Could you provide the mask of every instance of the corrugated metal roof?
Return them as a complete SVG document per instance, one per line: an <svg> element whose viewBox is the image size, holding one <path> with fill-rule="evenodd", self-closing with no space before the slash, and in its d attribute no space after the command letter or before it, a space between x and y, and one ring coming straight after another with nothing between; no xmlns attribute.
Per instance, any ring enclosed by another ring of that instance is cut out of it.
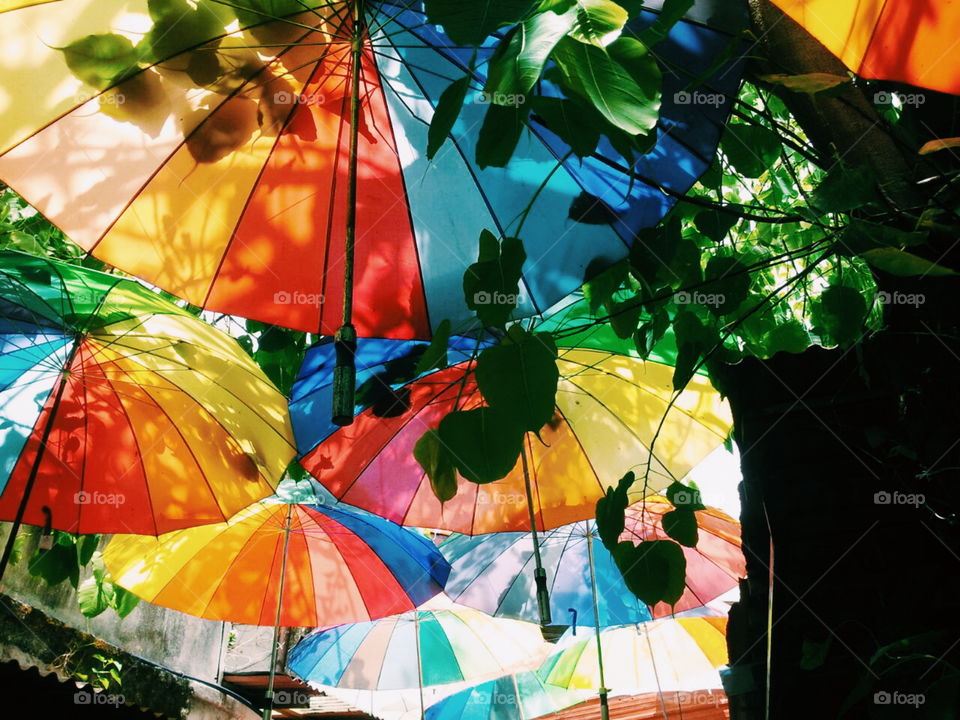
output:
<svg viewBox="0 0 960 720"><path fill-rule="evenodd" d="M729 720L729 713L727 697L721 690L703 690L688 692L672 692L613 697L609 698L609 714L611 720ZM553 714L543 716L540 720L596 720L600 718L599 698L595 698Z"/></svg>

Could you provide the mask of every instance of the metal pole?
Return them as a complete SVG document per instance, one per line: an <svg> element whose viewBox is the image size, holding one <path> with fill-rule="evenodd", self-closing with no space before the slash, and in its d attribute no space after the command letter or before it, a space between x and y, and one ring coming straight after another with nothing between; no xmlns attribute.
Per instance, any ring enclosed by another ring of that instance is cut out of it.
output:
<svg viewBox="0 0 960 720"><path fill-rule="evenodd" d="M418 684L421 715L421 720L425 717L425 708L423 690L422 660L421 653L421 649L419 631L419 611L415 608L413 611L414 616L415 634L417 661Z"/></svg>
<svg viewBox="0 0 960 720"><path fill-rule="evenodd" d="M282 607L291 525L291 520L294 506L291 502L288 506L284 537L281 566L272 646L270 663L268 688L265 697L266 702L263 711L263 720L272 720L274 689L278 651Z"/></svg>
<svg viewBox="0 0 960 720"><path fill-rule="evenodd" d="M59 382L54 401L46 420L35 459L29 475L26 482L19 506L0 560L0 579L2 579L12 554L18 532L21 526L46 448L67 384L70 370L81 342L81 337L78 335L60 373Z"/></svg>
<svg viewBox="0 0 960 720"><path fill-rule="evenodd" d="M546 573L542 565L539 543L539 538L536 523L536 517L533 504L532 491L526 454L526 437L521 449L521 455L523 474L529 514L535 562L535 579L540 622L540 626L549 626L552 622L549 595L547 584Z"/></svg>
<svg viewBox="0 0 960 720"><path fill-rule="evenodd" d="M366 27L363 11L363 0L353 0L353 27L350 112L350 133L347 205L344 258L344 281L342 323L335 336L336 364L334 368L332 422L343 427L352 424L354 419L356 373L355 360L357 334L352 322L355 246L356 234L358 157L359 128L361 105L360 91L362 68L364 39Z"/></svg>
<svg viewBox="0 0 960 720"><path fill-rule="evenodd" d="M608 692L605 681L604 673L599 611L598 604L598 594L595 573L595 568L592 539L592 532L588 527L587 542L594 617L596 642L597 646L600 686L599 691L601 715L601 720L609 720L609 712L607 696Z"/></svg>

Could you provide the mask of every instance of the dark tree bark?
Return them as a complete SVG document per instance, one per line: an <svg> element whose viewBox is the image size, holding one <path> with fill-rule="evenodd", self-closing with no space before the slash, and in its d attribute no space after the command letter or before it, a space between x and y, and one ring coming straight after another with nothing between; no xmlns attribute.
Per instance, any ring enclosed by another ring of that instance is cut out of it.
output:
<svg viewBox="0 0 960 720"><path fill-rule="evenodd" d="M720 370L717 379L731 400L742 461L743 540L749 568L740 603L731 612L728 641L733 670L729 686L732 720L850 717L957 717L960 622L956 611L960 590L960 332L957 279L881 277L881 289L898 297L917 296L917 302L888 305L885 329L847 351L812 349L800 355L779 355L765 362L753 359ZM924 160L880 124L872 106L859 87L851 87L837 98L781 93L823 159L870 167L891 209L890 222L908 228L935 191L942 206L950 204L946 183L916 184L939 171L956 170L955 159ZM755 69L763 72L844 74L845 68L817 42L765 0L751 0L755 31L770 61ZM916 111L916 123L932 137L949 137L955 121L955 99L928 93L929 103ZM946 226L933 229L928 257L951 267L960 267L956 236ZM880 647L925 634L910 645L878 658L873 657ZM926 700L918 709L904 703L917 692Z"/></svg>

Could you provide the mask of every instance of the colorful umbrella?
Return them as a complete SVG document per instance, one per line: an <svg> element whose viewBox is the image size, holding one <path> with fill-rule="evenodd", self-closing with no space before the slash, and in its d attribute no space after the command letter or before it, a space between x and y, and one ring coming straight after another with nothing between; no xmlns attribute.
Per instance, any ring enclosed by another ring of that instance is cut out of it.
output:
<svg viewBox="0 0 960 720"><path fill-rule="evenodd" d="M530 720L578 703L590 697L592 691L562 689L542 682L535 672L525 672L495 679L461 691L444 699L428 708L424 716L426 720Z"/></svg>
<svg viewBox="0 0 960 720"><path fill-rule="evenodd" d="M555 654L546 660L538 672L544 682L570 689L600 688L603 683L615 694L701 690L720 687L719 668L728 662L726 646L726 617L697 617L693 618L661 619L633 626L605 630L600 635L604 657L609 663L600 666L597 644L593 638L578 640L573 636L562 642Z"/></svg>
<svg viewBox="0 0 960 720"><path fill-rule="evenodd" d="M75 532L158 534L199 524L221 522L251 503L272 493L294 452L286 402L242 348L228 336L133 281L44 258L6 251L0 253L0 490L0 518Z"/></svg>
<svg viewBox="0 0 960 720"><path fill-rule="evenodd" d="M491 618L483 612L449 603L431 603L432 608L371 622L355 623L316 632L301 640L289 654L288 669L306 682L342 688L365 690L398 690L486 680L521 669L536 668L546 656L550 647L543 640L538 626L520 621Z"/></svg>
<svg viewBox="0 0 960 720"><path fill-rule="evenodd" d="M139 536L117 536L108 544L103 558L114 581L147 601L199 617L253 625L273 625L277 607L277 592L283 575L284 596L279 616L281 626L314 627L369 620L411 610L441 591L450 567L430 542L383 519L344 507L285 503L270 499L255 503L226 522L183 530L155 538ZM290 538L284 562L285 538Z"/></svg>
<svg viewBox="0 0 960 720"><path fill-rule="evenodd" d="M280 626L317 626L377 618L410 610L439 593L450 568L430 542L385 520L345 508L282 502L275 499L256 503L224 523L175 532L157 539L134 536L116 536L105 549L103 560L115 582L150 602L204 618L247 624L274 626L264 720L271 717Z"/></svg>
<svg viewBox="0 0 960 720"><path fill-rule="evenodd" d="M505 479L479 486L460 478L457 496L441 505L412 453L415 442L459 403L461 410L479 406L481 399L468 362L463 360L462 348L477 342L454 338L449 355L453 366L418 379L404 387L408 393L398 415L383 417L372 407L359 414L353 426L332 432L326 415L317 411L317 400L330 385L331 345L312 347L292 393L291 414L303 466L340 499L405 525L440 528L467 534L529 530L531 526L522 462ZM536 529L543 530L592 517L596 501L630 464L647 465L649 447L673 393L671 366L622 354L620 350L562 347L557 364L561 374L555 419L541 431L542 442L530 434L525 444ZM705 377L697 375L679 397L660 432L651 464L650 490L658 490L679 479L724 441L732 424L729 408ZM358 346L362 354L366 345L362 339Z"/></svg>
<svg viewBox="0 0 960 720"><path fill-rule="evenodd" d="M650 608L640 603L627 587L611 555L601 543L594 542L598 613L601 627L637 623L704 606L737 586L739 578L745 576L745 561L740 548L740 528L738 523L717 510L696 511L700 538L695 548L682 548L687 561L686 590L674 608L662 603ZM534 562L532 535L525 533L500 533L473 537L458 535L449 538L439 547L453 569L444 590L455 601L496 616L536 621L538 614L533 568ZM553 618L572 616L570 624L590 626L594 623L587 536L597 539L595 522L587 521L560 527L542 534L539 539L539 546L546 572ZM635 542L668 538L662 527L662 516L674 508L665 498L655 496L627 508L625 532L621 539Z"/></svg>
<svg viewBox="0 0 960 720"><path fill-rule="evenodd" d="M25 7L0 16L0 67L4 80L4 122L0 132L0 176L93 255L205 308L330 335L342 324L341 299L349 309L354 276L356 311L345 318L362 336L425 337L445 317L457 324L469 320L460 285L463 271L475 258L480 229L509 232L541 183L533 221L522 232L528 258L521 313L543 309L581 284L590 262L621 259L638 229L654 225L708 166L740 79L741 59L720 66L706 82L716 100L699 104L687 91L744 26L742 7L700 2L655 50L665 72L658 143L628 171L607 142L583 162L567 157L568 147L535 117L508 168L480 168L474 159L476 131L487 108L479 91L493 42L479 52L472 91L449 141L433 161L426 160L427 129L442 90L466 74L473 49L458 48L408 0L370 0L356 4L324 0L226 1L73 0ZM571 203L584 192L605 202L616 218L610 225L570 221ZM641 31L659 18L658 10L643 11L627 32Z"/></svg>
<svg viewBox="0 0 960 720"><path fill-rule="evenodd" d="M892 80L952 94L960 94L960 77L955 68L956 32L960 22L960 5L950 0L929 0L923 3L899 2L892 0L875 0L869 3L858 0L771 0L774 4L799 23L854 72L867 79Z"/></svg>

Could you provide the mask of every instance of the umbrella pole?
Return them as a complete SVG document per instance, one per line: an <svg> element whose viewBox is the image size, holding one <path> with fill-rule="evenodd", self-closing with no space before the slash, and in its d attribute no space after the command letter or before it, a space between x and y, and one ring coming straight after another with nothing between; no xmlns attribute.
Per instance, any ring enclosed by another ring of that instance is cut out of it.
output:
<svg viewBox="0 0 960 720"><path fill-rule="evenodd" d="M22 523L39 470L61 401L67 385L68 374L80 344L79 336L74 343L61 371L59 385L49 414L46 420L35 459L29 475L26 482L19 506L0 560L0 580L3 577L13 551L17 535Z"/></svg>
<svg viewBox="0 0 960 720"><path fill-rule="evenodd" d="M282 606L286 571L293 504L289 504L286 521L278 593L269 671L268 689L265 695L265 705L263 709L263 720L271 720L273 709L273 701L279 640Z"/></svg>
<svg viewBox="0 0 960 720"><path fill-rule="evenodd" d="M425 711L423 689L422 660L419 630L419 617L418 610L414 608L415 639L416 643L417 667L418 685L420 706L421 716L421 720L425 717Z"/></svg>
<svg viewBox="0 0 960 720"><path fill-rule="evenodd" d="M596 641L597 645L600 686L599 691L601 716L601 720L609 720L608 693L605 682L603 660L598 599L592 538L592 532L588 531L587 540L590 576L591 584Z"/></svg>
<svg viewBox="0 0 960 720"><path fill-rule="evenodd" d="M526 438L524 438L524 444L521 449L521 456L525 488L527 499L535 562L535 580L540 623L541 626L549 626L552 622L549 595L545 570L543 567L539 544L539 540L533 503L532 492L525 446Z"/></svg>
<svg viewBox="0 0 960 720"><path fill-rule="evenodd" d="M344 281L342 323L335 336L336 363L334 368L332 422L338 426L352 425L354 418L356 374L355 357L357 345L357 334L352 322L355 246L356 234L358 155L359 128L361 104L360 92L365 26L363 10L363 0L353 0L353 37L351 78L349 159L344 258Z"/></svg>

